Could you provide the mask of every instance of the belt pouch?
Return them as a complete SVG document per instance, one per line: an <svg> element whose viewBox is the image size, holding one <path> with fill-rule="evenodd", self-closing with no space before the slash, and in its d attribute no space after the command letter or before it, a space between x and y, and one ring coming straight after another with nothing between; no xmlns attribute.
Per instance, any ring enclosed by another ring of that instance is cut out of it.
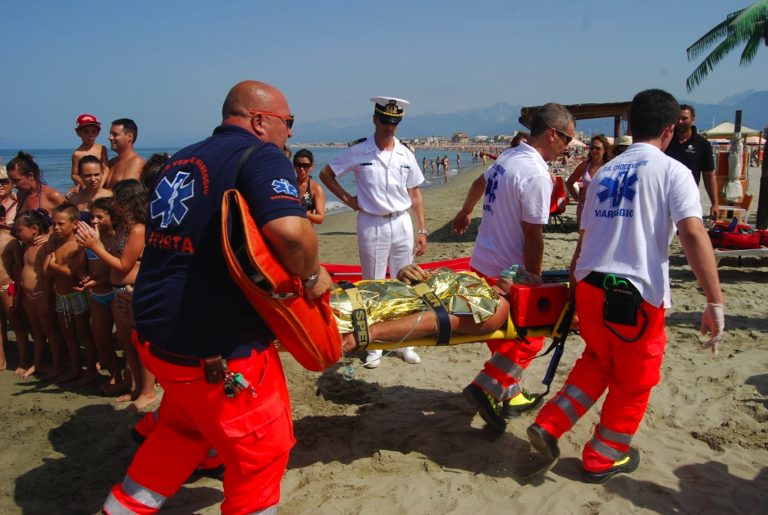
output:
<svg viewBox="0 0 768 515"><path fill-rule="evenodd" d="M641 297L638 291L634 288L615 285L605 289L605 297L603 307L603 318L605 322L623 325L633 326L637 325L638 313L641 301Z"/></svg>
<svg viewBox="0 0 768 515"><path fill-rule="evenodd" d="M215 356L204 359L204 369L206 382L209 384L216 384L223 381L223 364L221 356Z"/></svg>

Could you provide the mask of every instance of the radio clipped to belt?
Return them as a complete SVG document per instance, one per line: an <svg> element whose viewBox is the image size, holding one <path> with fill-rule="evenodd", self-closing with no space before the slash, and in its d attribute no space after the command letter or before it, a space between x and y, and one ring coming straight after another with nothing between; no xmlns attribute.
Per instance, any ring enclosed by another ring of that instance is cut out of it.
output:
<svg viewBox="0 0 768 515"><path fill-rule="evenodd" d="M588 282L605 290L605 295L603 305L603 314L604 326L617 337L626 343L632 343L640 339L644 333L648 323L648 316L642 308L642 296L635 286L627 279L618 277L613 274L604 274L597 272L592 272L587 277ZM643 317L643 323L637 335L631 338L625 337L610 325L618 325L636 327L638 322L638 316Z"/></svg>

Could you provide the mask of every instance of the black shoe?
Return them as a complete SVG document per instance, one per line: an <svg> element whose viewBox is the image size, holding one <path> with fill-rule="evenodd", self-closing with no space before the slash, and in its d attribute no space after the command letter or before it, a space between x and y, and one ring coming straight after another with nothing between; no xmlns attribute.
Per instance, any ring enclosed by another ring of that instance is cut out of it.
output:
<svg viewBox="0 0 768 515"><path fill-rule="evenodd" d="M606 481L614 475L618 473L630 473L634 471L638 468L640 461L639 451L635 447L630 447L626 455L621 459L615 462L613 466L607 470L598 472L582 471L582 476L585 481L592 483L602 483Z"/></svg>
<svg viewBox="0 0 768 515"><path fill-rule="evenodd" d="M498 402L481 388L471 383L463 390L463 394L468 403L476 408L483 419L490 427L499 432L504 432L506 429L506 422L500 412L500 406Z"/></svg>
<svg viewBox="0 0 768 515"><path fill-rule="evenodd" d="M507 420L518 417L523 413L538 408L541 404L543 400L542 394L531 394L525 390L522 390L522 392L513 398L503 402L502 414Z"/></svg>
<svg viewBox="0 0 768 515"><path fill-rule="evenodd" d="M530 442L539 453L546 458L547 462L552 464L559 458L560 452L556 438L550 434L539 425L533 422L527 429L527 434Z"/></svg>

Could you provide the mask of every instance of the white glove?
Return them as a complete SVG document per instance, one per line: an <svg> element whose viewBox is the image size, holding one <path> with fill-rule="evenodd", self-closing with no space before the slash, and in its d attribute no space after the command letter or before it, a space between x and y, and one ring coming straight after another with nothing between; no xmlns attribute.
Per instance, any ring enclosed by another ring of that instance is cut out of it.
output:
<svg viewBox="0 0 768 515"><path fill-rule="evenodd" d="M710 349L713 354L717 354L718 350L718 346L724 330L724 305L718 304L708 303L702 315L701 328L701 334L704 335L710 334L710 338L705 342L701 344L701 349Z"/></svg>

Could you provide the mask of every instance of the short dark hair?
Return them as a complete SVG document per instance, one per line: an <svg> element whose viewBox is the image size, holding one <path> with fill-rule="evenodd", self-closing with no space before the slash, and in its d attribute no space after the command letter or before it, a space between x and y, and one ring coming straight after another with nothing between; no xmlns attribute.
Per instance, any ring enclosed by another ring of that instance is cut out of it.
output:
<svg viewBox="0 0 768 515"><path fill-rule="evenodd" d="M664 128L677 122L680 115L680 106L675 98L668 92L658 89L647 89L636 94L631 103L629 117L629 127L634 141L645 141L656 138L662 135Z"/></svg>
<svg viewBox="0 0 768 515"><path fill-rule="evenodd" d="M14 225L22 224L27 227L38 227L41 234L47 234L50 225L47 215L43 214L44 210L26 210L26 211L19 212L15 218Z"/></svg>
<svg viewBox="0 0 768 515"><path fill-rule="evenodd" d="M141 181L148 190L150 190L155 186L159 174L164 166L170 158L169 153L153 153L145 163L141 171L140 178L141 176Z"/></svg>
<svg viewBox="0 0 768 515"><path fill-rule="evenodd" d="M53 214L61 213L65 214L69 217L70 221L74 221L79 220L80 213L78 208L75 204L65 202L57 206L53 210Z"/></svg>
<svg viewBox="0 0 768 515"><path fill-rule="evenodd" d="M680 110L689 110L691 114L692 117L695 118L696 114L695 108L692 106L688 104L681 104L680 106Z"/></svg>
<svg viewBox="0 0 768 515"><path fill-rule="evenodd" d="M138 129L136 123L132 119L124 118L113 120L112 125L118 125L122 126L124 131L133 135L133 140L134 144L137 140L138 134Z"/></svg>
<svg viewBox="0 0 768 515"><path fill-rule="evenodd" d="M310 163L314 165L314 160L313 153L309 150L305 148L302 148L295 153L293 157L294 166L299 158L304 158L309 159Z"/></svg>
<svg viewBox="0 0 768 515"><path fill-rule="evenodd" d="M576 124L572 114L563 106L557 103L548 103L543 106L534 114L531 125L531 137L538 137L550 128L565 131L569 123Z"/></svg>
<svg viewBox="0 0 768 515"><path fill-rule="evenodd" d="M86 155L81 158L78 162L78 174L82 174L82 167L89 163L94 163L99 165L99 168L103 170L103 165L101 159L95 156L91 155Z"/></svg>

